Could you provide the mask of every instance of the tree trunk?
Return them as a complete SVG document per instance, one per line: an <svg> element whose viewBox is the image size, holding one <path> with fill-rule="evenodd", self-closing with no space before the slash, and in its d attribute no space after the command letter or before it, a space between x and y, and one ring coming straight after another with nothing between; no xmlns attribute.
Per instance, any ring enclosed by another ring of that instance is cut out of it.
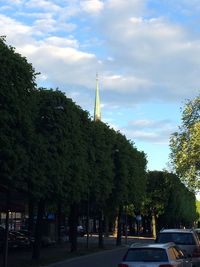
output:
<svg viewBox="0 0 200 267"><path fill-rule="evenodd" d="M35 233L35 241L33 247L32 255L32 259L39 260L40 256L41 239L42 229L42 224L43 218L45 207L45 201L42 199L41 198L38 204L37 218L36 222Z"/></svg>
<svg viewBox="0 0 200 267"><path fill-rule="evenodd" d="M108 237L109 237L109 220L108 216L104 216L105 228L105 236Z"/></svg>
<svg viewBox="0 0 200 267"><path fill-rule="evenodd" d="M122 233L121 228L121 218L122 212L122 208L120 205L119 209L118 216L117 234L116 245L119 246L120 246L122 242L121 243L122 235L121 231Z"/></svg>
<svg viewBox="0 0 200 267"><path fill-rule="evenodd" d="M96 217L94 217L93 220L93 233L97 233L96 221Z"/></svg>
<svg viewBox="0 0 200 267"><path fill-rule="evenodd" d="M152 214L152 226L153 238L157 239L156 238L156 219L154 211Z"/></svg>
<svg viewBox="0 0 200 267"><path fill-rule="evenodd" d="M71 244L71 252L73 252L77 251L77 233L78 217L78 207L77 203L73 203L70 207L70 211L69 226L69 237Z"/></svg>
<svg viewBox="0 0 200 267"><path fill-rule="evenodd" d="M104 247L103 236L103 213L101 209L99 216L99 227L98 232L99 236L98 245L99 248L103 248Z"/></svg>
<svg viewBox="0 0 200 267"><path fill-rule="evenodd" d="M29 216L28 223L28 227L29 235L32 236L33 236L34 230L34 202L32 198L31 197L29 198L28 211Z"/></svg>
<svg viewBox="0 0 200 267"><path fill-rule="evenodd" d="M114 223L113 232L113 236L116 237L117 237L118 221L118 214L115 218Z"/></svg>
<svg viewBox="0 0 200 267"><path fill-rule="evenodd" d="M89 205L89 198L88 196L87 205L87 210L86 225L86 234L87 232L86 246L87 250L89 247L89 230L90 232L89 225L90 214Z"/></svg>
<svg viewBox="0 0 200 267"><path fill-rule="evenodd" d="M7 267L8 259L8 239L9 223L9 214L10 198L10 193L7 189L6 194L6 217L5 230L4 239L3 256L3 267Z"/></svg>
<svg viewBox="0 0 200 267"><path fill-rule="evenodd" d="M57 205L57 239L58 243L61 243L61 202L59 201Z"/></svg>

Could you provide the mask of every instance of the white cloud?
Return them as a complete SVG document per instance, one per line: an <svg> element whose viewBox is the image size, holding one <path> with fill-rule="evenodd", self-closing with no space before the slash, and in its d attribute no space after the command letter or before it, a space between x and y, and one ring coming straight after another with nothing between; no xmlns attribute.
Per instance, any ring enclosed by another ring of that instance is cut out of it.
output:
<svg viewBox="0 0 200 267"><path fill-rule="evenodd" d="M92 14L96 15L95 14L100 12L104 7L104 5L103 1L97 0L85 0L80 2L80 7L81 5L82 10L88 13Z"/></svg>
<svg viewBox="0 0 200 267"><path fill-rule="evenodd" d="M19 5L24 3L25 0L3 0L2 2L9 4Z"/></svg>
<svg viewBox="0 0 200 267"><path fill-rule="evenodd" d="M39 8L45 10L45 11L58 12L61 10L60 6L55 4L51 1L43 0L31 0L26 2L26 7L30 8L34 8L39 9Z"/></svg>
<svg viewBox="0 0 200 267"><path fill-rule="evenodd" d="M18 48L21 53L28 57L38 71L45 71L44 75L50 78L53 83L58 82L64 89L70 84L81 84L91 92L96 71L100 71L101 81L101 88L104 92L106 104L118 105L122 102L124 106L131 104L148 101L155 99L166 101L175 101L195 95L200 83L200 62L199 58L200 50L200 39L198 35L194 36L187 29L169 22L164 16L160 17L149 13L145 5L146 1L138 0L112 0L102 1L98 0L72 1L39 1L33 0L29 1L17 1L18 5L26 5L26 12L19 8L17 15L22 14L23 22L26 17L31 20L30 25L20 22L20 16L15 19L0 15L1 34L7 35L7 41ZM100 11L98 15L88 19L85 12L93 13ZM46 66L47 58L51 65Z"/></svg>
<svg viewBox="0 0 200 267"><path fill-rule="evenodd" d="M166 129L170 127L172 128L171 125L171 121L166 119L164 120L159 120L155 121L155 120L142 119L140 120L129 121L129 126L139 128L147 128L156 129L154 128L160 129L164 129L162 128Z"/></svg>
<svg viewBox="0 0 200 267"><path fill-rule="evenodd" d="M31 27L15 20L4 15L0 14L0 21L1 35L6 35L9 41L10 39L12 43L15 43L15 37L20 40L20 36L30 36L31 32Z"/></svg>
<svg viewBox="0 0 200 267"><path fill-rule="evenodd" d="M107 0L106 4L106 8L113 11L114 13L116 10L117 14L121 9L122 13L122 17L124 15L123 13L129 14L130 13L140 13L144 11L145 9L145 1L143 0L131 0L127 1L121 0Z"/></svg>
<svg viewBox="0 0 200 267"><path fill-rule="evenodd" d="M48 44L53 45L57 47L67 47L78 48L79 46L78 40L74 39L73 37L69 38L63 38L55 36L52 36L47 38L46 37L45 42Z"/></svg>
<svg viewBox="0 0 200 267"><path fill-rule="evenodd" d="M105 88L108 90L113 90L121 92L129 91L130 92L136 92L142 88L146 88L151 85L151 82L146 80L131 76L114 75L108 76L104 75L102 78L102 82L103 88Z"/></svg>
<svg viewBox="0 0 200 267"><path fill-rule="evenodd" d="M129 121L126 127L123 127L122 130L128 137L134 140L136 140L154 143L159 144L168 144L170 135L176 130L175 124L171 121L167 119L161 120L155 120L143 119L141 120L137 120Z"/></svg>
<svg viewBox="0 0 200 267"><path fill-rule="evenodd" d="M200 82L200 76L197 74L200 70L199 56L200 52L200 36L194 35L185 28L179 25L170 23L163 17L161 18L156 16L148 18L141 14L142 6L136 1L119 1L109 1L105 8L100 24L103 29L102 33L105 38L104 44L109 52L109 57L116 59L111 62L107 62L108 66L117 69L123 69L123 73L129 73L127 83L120 81L123 84L124 92L128 91L135 93L139 91L144 97L144 99L155 98L165 100L172 100L176 101L185 98L193 96L197 93L198 86ZM115 7L114 12L110 9L111 3ZM132 86L138 89L139 90L132 90ZM120 87L116 84L116 91ZM115 16L119 12L121 16ZM132 8L135 4L136 9ZM151 94L145 93L151 91ZM129 6L129 11L126 10ZM130 78L135 77L135 80ZM141 87L141 80L143 86Z"/></svg>

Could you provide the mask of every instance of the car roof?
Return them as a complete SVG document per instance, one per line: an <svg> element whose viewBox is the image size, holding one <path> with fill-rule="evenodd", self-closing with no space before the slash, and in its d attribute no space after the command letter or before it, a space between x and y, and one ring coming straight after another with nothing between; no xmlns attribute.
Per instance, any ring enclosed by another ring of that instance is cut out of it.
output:
<svg viewBox="0 0 200 267"><path fill-rule="evenodd" d="M164 229L159 232L161 233L190 233L194 231L193 229Z"/></svg>
<svg viewBox="0 0 200 267"><path fill-rule="evenodd" d="M166 249L172 246L175 246L175 243L173 242L170 242L166 243L134 243L130 245L130 248L159 248Z"/></svg>

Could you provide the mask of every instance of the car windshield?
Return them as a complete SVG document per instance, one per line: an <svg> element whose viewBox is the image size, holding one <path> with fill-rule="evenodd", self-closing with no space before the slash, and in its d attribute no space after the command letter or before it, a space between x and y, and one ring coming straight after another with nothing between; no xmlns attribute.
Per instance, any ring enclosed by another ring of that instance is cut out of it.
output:
<svg viewBox="0 0 200 267"><path fill-rule="evenodd" d="M165 250L164 249L150 248L135 248L133 249L129 249L126 255L125 256L124 261L145 262L164 262L168 261L168 258Z"/></svg>
<svg viewBox="0 0 200 267"><path fill-rule="evenodd" d="M192 234L190 233L160 233L160 234L157 241L158 242L160 243L173 242L177 244L188 245L195 245L195 241Z"/></svg>

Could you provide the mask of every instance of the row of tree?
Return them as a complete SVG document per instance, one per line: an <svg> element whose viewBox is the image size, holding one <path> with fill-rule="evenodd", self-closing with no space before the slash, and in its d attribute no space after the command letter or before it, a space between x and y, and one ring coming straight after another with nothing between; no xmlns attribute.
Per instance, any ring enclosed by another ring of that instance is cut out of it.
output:
<svg viewBox="0 0 200 267"><path fill-rule="evenodd" d="M193 223L198 220L198 215L196 209L196 201L195 194L187 189L184 185L180 180L177 175L164 171L150 171L147 176L147 188L146 195L143 207L143 214L148 216L148 217L152 216L152 222L156 221L157 227L157 231L163 227L168 228L191 227L195 224ZM152 233L155 235L157 233Z"/></svg>
<svg viewBox="0 0 200 267"><path fill-rule="evenodd" d="M165 172L146 172L146 166L147 162L145 153L138 150L133 143L120 133L112 129L107 125L99 121L93 122L88 113L78 106L62 92L58 90L48 90L44 88L38 88L35 81L37 74L30 63L26 59L16 52L14 48L6 45L4 38L0 38L0 122L1 126L0 139L0 186L6 190L8 203L10 196L10 191L15 190L22 193L24 197L24 202L29 208L29 231L35 231L35 239L33 251L33 258L39 258L40 250L42 222L45 212L50 208L57 214L58 228L58 238L60 234L61 213L67 212L69 220L71 248L72 252L77 249L77 228L79 207L89 202L94 209L99 223L99 246L103 247L103 221L108 223L118 218L118 244L120 244L121 230L121 218L124 208L133 206L130 216L141 213L148 217L152 217L163 225L191 225L196 218L195 203L195 196L180 181L176 175ZM35 211L37 211L37 219L35 227L33 226Z"/></svg>
<svg viewBox="0 0 200 267"><path fill-rule="evenodd" d="M0 97L0 122L2 126L0 135L1 149L0 163L1 185L8 189L13 188L25 194L25 200L29 205L29 217L31 222L34 215L33 211L34 205L37 205L37 220L35 228L35 237L33 257L38 259L39 253L42 221L46 208L50 205L60 209L61 205L69 207L70 230L72 251L76 250L77 246L76 236L78 204L90 198L99 214L99 245L103 246L102 231L102 215L108 204L113 209L120 210L123 205L132 202L136 203L144 197L145 187L146 165L147 161L144 153L137 150L135 146L125 136L99 121L93 122L86 111L84 111L63 93L57 90L48 90L44 88L37 88L35 82L36 74L31 64L23 57L15 52L14 48L8 47L2 39L0 45L1 62ZM29 224L29 230L32 231L33 223Z"/></svg>

